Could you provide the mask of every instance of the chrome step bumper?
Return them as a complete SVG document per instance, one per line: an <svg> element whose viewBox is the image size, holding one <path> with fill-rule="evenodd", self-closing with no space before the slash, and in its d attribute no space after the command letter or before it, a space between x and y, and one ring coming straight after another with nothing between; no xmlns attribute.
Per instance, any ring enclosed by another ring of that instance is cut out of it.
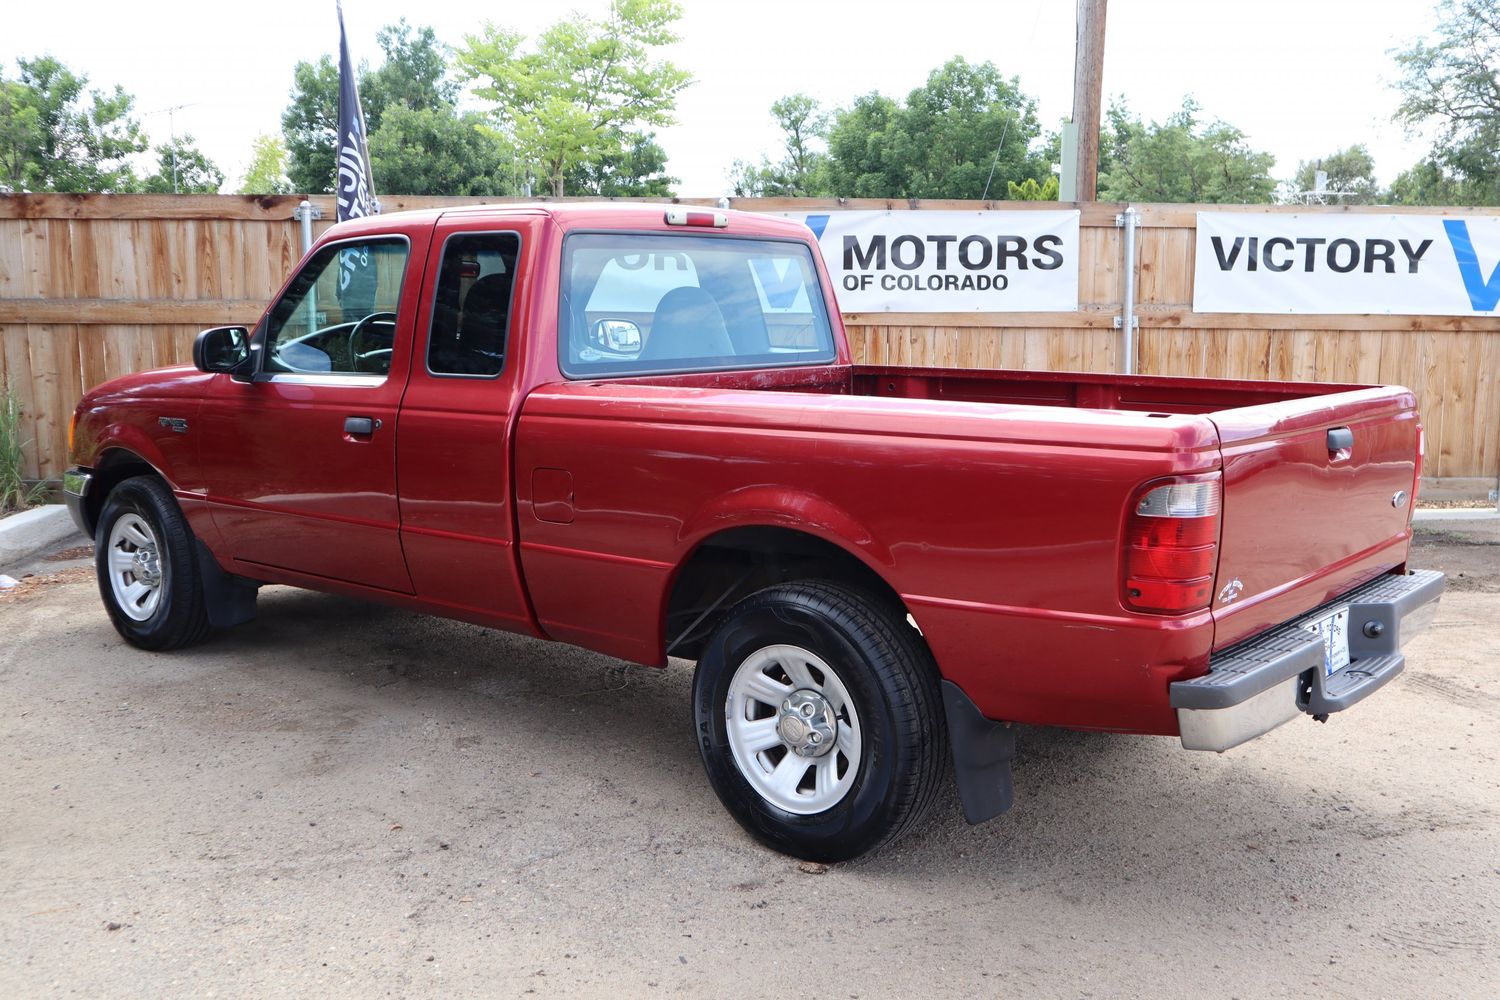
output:
<svg viewBox="0 0 1500 1000"><path fill-rule="evenodd" d="M1320 717L1349 708L1393 679L1405 667L1401 646L1433 620L1446 580L1444 574L1431 570L1380 577L1314 610L1211 657L1209 674L1170 685L1171 704L1177 713L1184 748L1224 752L1303 714ZM1344 606L1349 606L1349 665L1327 676L1324 672L1324 641L1306 629L1309 624Z"/></svg>

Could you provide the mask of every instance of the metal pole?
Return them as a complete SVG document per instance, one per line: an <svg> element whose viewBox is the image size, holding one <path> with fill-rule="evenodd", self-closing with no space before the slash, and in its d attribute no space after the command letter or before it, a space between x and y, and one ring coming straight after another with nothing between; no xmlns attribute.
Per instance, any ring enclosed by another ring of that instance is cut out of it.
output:
<svg viewBox="0 0 1500 1000"><path fill-rule="evenodd" d="M1124 257L1123 275L1122 315L1115 319L1117 328L1122 329L1122 373L1127 374L1136 374L1136 338L1137 322L1134 314L1136 274L1136 229L1139 216L1132 206L1127 206L1126 210L1116 217L1116 224L1123 227Z"/></svg>
<svg viewBox="0 0 1500 1000"><path fill-rule="evenodd" d="M302 250L305 257L313 243L313 208L309 200L304 199L300 202L297 212L301 225ZM317 319L316 286L308 289L305 306L307 330L310 332L318 328Z"/></svg>
<svg viewBox="0 0 1500 1000"><path fill-rule="evenodd" d="M313 244L312 207L310 201L304 199L300 202L297 212L297 216L301 222L302 251L304 256Z"/></svg>

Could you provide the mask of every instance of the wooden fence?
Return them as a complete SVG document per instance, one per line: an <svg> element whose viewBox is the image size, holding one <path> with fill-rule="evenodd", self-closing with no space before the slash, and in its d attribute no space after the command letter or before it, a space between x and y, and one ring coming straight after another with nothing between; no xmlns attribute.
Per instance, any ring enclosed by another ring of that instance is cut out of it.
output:
<svg viewBox="0 0 1500 1000"><path fill-rule="evenodd" d="M84 389L119 374L188 360L193 335L204 326L252 321L301 255L296 197L194 196L0 195L0 371L25 407L28 475L56 480L67 465L66 436L70 412ZM1427 474L1481 490L1500 473L1500 320L1473 317L1198 315L1191 310L1197 205L1138 205L1137 260L1138 369L1153 374L1404 384L1418 392L1428 433ZM1090 202L1081 209L1080 309L1075 313L969 314L845 314L856 360L872 363L1107 372L1120 370L1121 334L1114 327L1122 292L1122 232L1114 221L1124 205ZM733 207L754 210L1055 208L1057 203L908 202L746 199ZM386 210L484 202L485 199L384 198ZM320 233L332 217L331 198L314 197L326 219L314 225ZM1401 211L1334 207L1321 212Z"/></svg>

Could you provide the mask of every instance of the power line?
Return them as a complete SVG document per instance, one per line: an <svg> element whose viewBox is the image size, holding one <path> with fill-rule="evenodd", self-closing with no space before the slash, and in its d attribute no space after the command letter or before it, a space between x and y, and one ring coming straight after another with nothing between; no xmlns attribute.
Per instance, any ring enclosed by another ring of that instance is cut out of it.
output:
<svg viewBox="0 0 1500 1000"><path fill-rule="evenodd" d="M1000 137L980 201L985 201L995 172L1008 130L1011 119L1008 115L1004 123ZM1031 43L1034 39L1045 0L1038 0L1033 16L1032 24L1024 47L1029 49Z"/></svg>

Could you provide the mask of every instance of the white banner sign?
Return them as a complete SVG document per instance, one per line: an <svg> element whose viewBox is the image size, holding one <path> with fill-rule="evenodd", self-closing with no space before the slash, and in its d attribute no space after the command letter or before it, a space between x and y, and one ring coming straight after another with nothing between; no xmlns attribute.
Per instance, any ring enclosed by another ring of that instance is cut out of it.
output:
<svg viewBox="0 0 1500 1000"><path fill-rule="evenodd" d="M1079 218L1078 210L1041 210L1037 211L860 211L782 214L804 221L817 237L843 312L966 312L1074 311L1078 308Z"/></svg>
<svg viewBox="0 0 1500 1000"><path fill-rule="evenodd" d="M1443 217L1426 215L1222 213L1202 212L1198 213L1193 308L1199 313L1494 315L1500 294L1500 216Z"/></svg>

